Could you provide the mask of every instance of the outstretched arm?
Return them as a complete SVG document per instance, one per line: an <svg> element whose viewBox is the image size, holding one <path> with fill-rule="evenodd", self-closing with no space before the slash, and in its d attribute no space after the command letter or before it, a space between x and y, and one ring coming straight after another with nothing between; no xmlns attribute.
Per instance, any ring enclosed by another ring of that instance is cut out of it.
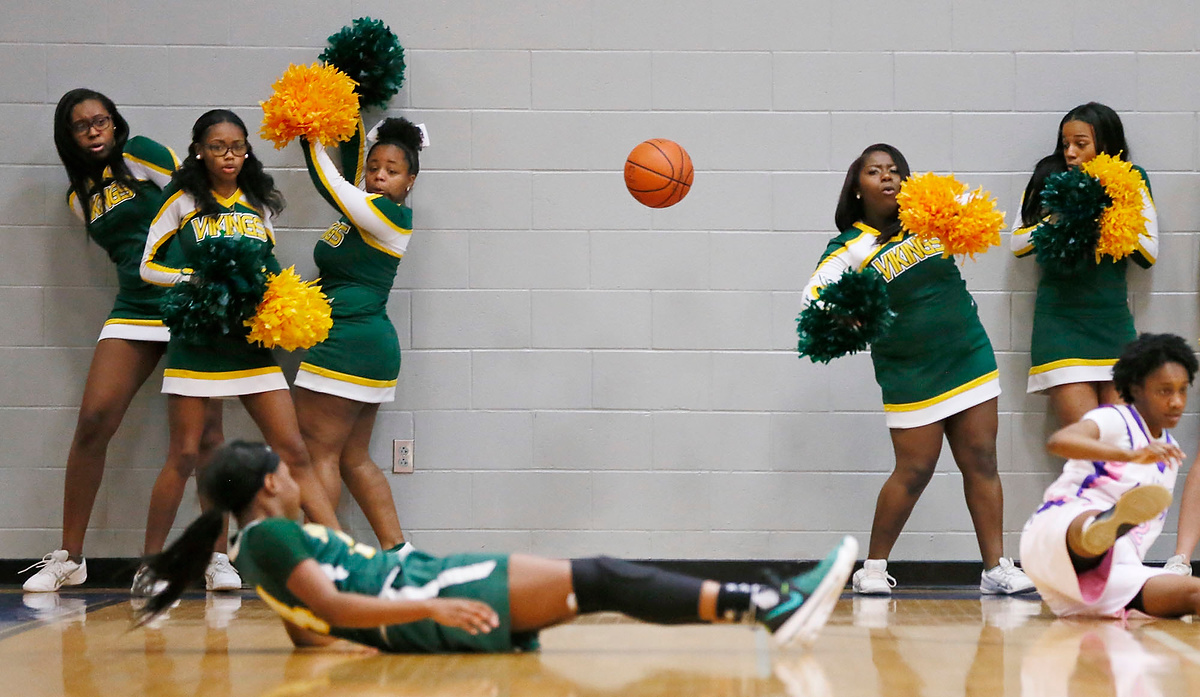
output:
<svg viewBox="0 0 1200 697"><path fill-rule="evenodd" d="M416 600L379 598L360 594L341 592L323 572L315 559L309 558L297 565L288 576L287 589L305 604L318 624L304 628L327 634L329 627L366 628L407 623L430 619L442 625L459 628L472 634L487 633L499 625L498 615L490 606L480 601L457 598L435 598Z"/></svg>

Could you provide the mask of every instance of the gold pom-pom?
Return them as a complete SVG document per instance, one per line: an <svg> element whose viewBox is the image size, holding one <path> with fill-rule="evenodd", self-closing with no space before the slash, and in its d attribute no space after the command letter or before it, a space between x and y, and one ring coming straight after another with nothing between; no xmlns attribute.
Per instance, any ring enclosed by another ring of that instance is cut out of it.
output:
<svg viewBox="0 0 1200 697"><path fill-rule="evenodd" d="M942 176L931 173L911 176L902 183L897 199L899 206L899 218L903 227L922 239L936 239L942 243L944 256L966 254L972 257L1000 244L1000 231L1004 226L1004 214L996 209L996 199L980 187L967 193L967 186L951 175Z"/></svg>
<svg viewBox="0 0 1200 697"><path fill-rule="evenodd" d="M316 281L306 282L295 272L294 267L289 267L277 275L269 275L267 288L253 318L244 322L251 329L246 341L270 348L279 347L291 351L301 348L307 349L326 339L332 324L330 303Z"/></svg>
<svg viewBox="0 0 1200 697"><path fill-rule="evenodd" d="M1098 264L1103 255L1109 255L1115 260L1122 259L1137 250L1139 237L1144 231L1147 220L1143 214L1143 192L1145 185L1139 173L1134 170L1132 164L1106 154L1100 154L1080 167L1083 172L1097 179L1104 188L1112 203L1102 212L1100 220L1100 234L1095 251L1095 257Z"/></svg>
<svg viewBox="0 0 1200 697"><path fill-rule="evenodd" d="M328 145L348 140L356 133L359 115L358 98L354 90L356 83L344 73L331 66L314 63L308 66L292 64L274 84L272 97L261 103L264 113L260 136L274 143L276 149L282 148L301 135Z"/></svg>

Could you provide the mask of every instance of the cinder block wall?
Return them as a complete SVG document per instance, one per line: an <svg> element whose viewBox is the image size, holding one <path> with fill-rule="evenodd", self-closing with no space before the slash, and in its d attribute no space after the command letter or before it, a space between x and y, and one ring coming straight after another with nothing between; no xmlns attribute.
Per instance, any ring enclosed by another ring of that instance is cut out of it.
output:
<svg viewBox="0 0 1200 697"><path fill-rule="evenodd" d="M114 292L114 272L61 203L66 180L51 144L52 107L66 89L88 85L115 98L135 130L183 150L195 117L212 106L232 107L254 124L273 81L289 63L314 60L326 36L364 13L389 21L408 50L408 81L391 110L427 124L433 136L412 201L417 228L390 302L405 354L398 400L381 411L373 450L386 468L393 438L415 438L416 474L389 476L403 523L419 545L437 551L478 549L669 558L814 558L845 531L866 537L877 492L893 463L877 390L866 355L815 367L794 355L794 322L801 290L829 236L837 191L848 163L866 144L885 140L901 147L916 170L950 171L995 193L1012 219L1032 164L1052 147L1060 114L1083 100L1102 100L1122 113L1135 160L1150 171L1163 233L1161 262L1153 271L1130 270L1132 301L1139 328L1197 336L1200 179L1196 175L1200 72L1198 6L1185 0L1125 2L744 0L303 1L186 3L127 0L106 4L9 0L0 29L0 376L0 558L38 557L58 545L64 463L92 347ZM998 447L1006 497L1007 552L1015 554L1021 524L1061 465L1043 454L1047 400L1024 395L1036 266L998 249L962 266L997 352L1004 384ZM138 397L115 441L86 549L94 557L138 554L149 491L166 448L164 403L156 374ZM978 555L956 470L947 454L895 550L895 559L972 560ZM675 139L691 152L697 171L693 193L675 208L654 212L635 203L622 188L623 156L650 136ZM278 231L280 260L312 274L311 247L334 215L312 190L295 147L280 152L254 141L290 202ZM255 434L236 402L226 406L228 437ZM1177 434L1190 452L1197 450L1198 421L1193 408ZM341 509L353 532L372 539L360 512L344 501ZM1167 534L1154 552L1164 558L1174 537Z"/></svg>

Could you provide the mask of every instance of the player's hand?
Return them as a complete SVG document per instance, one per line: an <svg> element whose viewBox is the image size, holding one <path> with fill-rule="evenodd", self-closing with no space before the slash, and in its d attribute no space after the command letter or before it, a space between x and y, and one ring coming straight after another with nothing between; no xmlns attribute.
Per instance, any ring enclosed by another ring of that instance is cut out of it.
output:
<svg viewBox="0 0 1200 697"><path fill-rule="evenodd" d="M1185 457L1184 453L1177 445L1170 443L1161 443L1155 442L1133 452L1133 457L1128 461L1139 464L1153 464L1159 462L1163 462L1169 466L1175 468L1181 465Z"/></svg>
<svg viewBox="0 0 1200 697"><path fill-rule="evenodd" d="M487 604L479 601L456 598L436 598L430 600L430 617L437 623L445 626L459 628L473 635L488 633L499 626L499 618L496 612Z"/></svg>

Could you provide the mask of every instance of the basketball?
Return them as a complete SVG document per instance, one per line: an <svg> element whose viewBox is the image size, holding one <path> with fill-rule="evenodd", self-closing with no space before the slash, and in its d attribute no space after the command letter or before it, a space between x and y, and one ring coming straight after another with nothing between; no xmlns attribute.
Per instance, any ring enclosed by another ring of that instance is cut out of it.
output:
<svg viewBox="0 0 1200 697"><path fill-rule="evenodd" d="M675 142L665 139L651 139L637 145L628 155L624 171L626 186L631 195L642 204L654 208L664 208L676 204L687 195L693 180L693 166L687 151Z"/></svg>

